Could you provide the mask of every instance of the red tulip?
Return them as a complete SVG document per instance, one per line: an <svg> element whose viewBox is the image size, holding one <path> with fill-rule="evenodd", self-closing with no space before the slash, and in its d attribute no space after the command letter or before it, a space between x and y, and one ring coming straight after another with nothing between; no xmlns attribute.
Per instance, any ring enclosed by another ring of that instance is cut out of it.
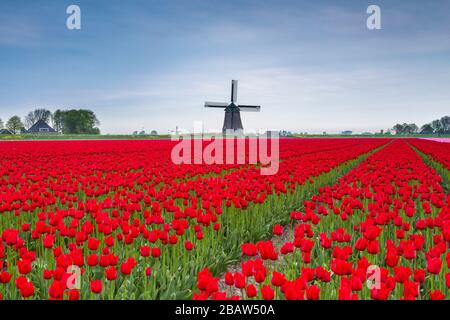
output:
<svg viewBox="0 0 450 320"><path fill-rule="evenodd" d="M394 252L390 251L388 251L386 255L385 261L387 266L391 267L392 268L396 267L398 263L400 257Z"/></svg>
<svg viewBox="0 0 450 320"><path fill-rule="evenodd" d="M274 298L274 290L270 287L271 286L265 285L261 288L261 293L264 300L273 300Z"/></svg>
<svg viewBox="0 0 450 320"><path fill-rule="evenodd" d="M351 274L352 266L352 264L347 262L343 260L337 259L333 259L331 262L331 270L335 273L339 275L346 275Z"/></svg>
<svg viewBox="0 0 450 320"><path fill-rule="evenodd" d="M159 248L152 248L152 249L151 253L153 258L158 258L161 254L161 249Z"/></svg>
<svg viewBox="0 0 450 320"><path fill-rule="evenodd" d="M241 289L245 288L246 284L246 280L244 275L238 272L234 274L234 284L236 288Z"/></svg>
<svg viewBox="0 0 450 320"><path fill-rule="evenodd" d="M193 250L194 246L194 244L192 242L188 241L186 241L184 245L186 250L190 251Z"/></svg>
<svg viewBox="0 0 450 320"><path fill-rule="evenodd" d="M31 262L27 260L18 260L17 263L18 269L20 274L27 274L31 272L32 270Z"/></svg>
<svg viewBox="0 0 450 320"><path fill-rule="evenodd" d="M98 265L99 261L97 254L92 254L88 256L87 260L87 264L92 267Z"/></svg>
<svg viewBox="0 0 450 320"><path fill-rule="evenodd" d="M404 293L404 297L409 297L409 296L413 297L417 297L419 293L419 284L414 282L407 281L403 283Z"/></svg>
<svg viewBox="0 0 450 320"><path fill-rule="evenodd" d="M442 261L438 258L431 258L433 259L429 259L427 263L427 271L433 274L439 274L442 266Z"/></svg>
<svg viewBox="0 0 450 320"><path fill-rule="evenodd" d="M286 255L286 254L294 252L294 244L292 242L288 242L286 243L280 248L280 252L284 255Z"/></svg>
<svg viewBox="0 0 450 320"><path fill-rule="evenodd" d="M260 283L264 282L266 278L266 274L265 270L257 270L254 275L255 281L259 283Z"/></svg>
<svg viewBox="0 0 450 320"><path fill-rule="evenodd" d="M234 278L232 273L230 272L226 272L225 275L225 283L229 286L235 285L234 284Z"/></svg>
<svg viewBox="0 0 450 320"><path fill-rule="evenodd" d="M306 289L306 295L308 300L318 300L320 296L320 288L315 285L313 285Z"/></svg>
<svg viewBox="0 0 450 320"><path fill-rule="evenodd" d="M4 284L9 283L10 279L11 279L12 275L6 271L2 271L0 274L0 283Z"/></svg>
<svg viewBox="0 0 450 320"><path fill-rule="evenodd" d="M443 300L445 299L445 295L439 290L435 290L430 292L430 299L433 300Z"/></svg>
<svg viewBox="0 0 450 320"><path fill-rule="evenodd" d="M100 294L102 291L102 287L103 285L101 280L92 280L90 283L90 287L92 292L96 294Z"/></svg>
<svg viewBox="0 0 450 320"><path fill-rule="evenodd" d="M246 291L247 297L252 298L256 296L257 296L257 291L254 285L250 284L249 284L246 289Z"/></svg>
<svg viewBox="0 0 450 320"><path fill-rule="evenodd" d="M425 270L421 269L416 269L418 270L414 270L414 281L417 282L421 283L425 281Z"/></svg>
<svg viewBox="0 0 450 320"><path fill-rule="evenodd" d="M450 273L446 273L445 277L446 285L447 288L450 288Z"/></svg>
<svg viewBox="0 0 450 320"><path fill-rule="evenodd" d="M364 251L367 247L368 243L368 240L365 238L360 238L356 241L355 246L355 248L360 251Z"/></svg>
<svg viewBox="0 0 450 320"><path fill-rule="evenodd" d="M88 246L89 250L94 251L96 251L98 249L100 242L101 241L95 238L89 238L88 241Z"/></svg>
<svg viewBox="0 0 450 320"><path fill-rule="evenodd" d="M281 235L283 232L283 227L280 225L278 224L274 226L273 229L273 234L276 235Z"/></svg>
<svg viewBox="0 0 450 320"><path fill-rule="evenodd" d="M242 254L248 256L256 256L258 251L258 249L256 245L249 243L245 243L247 244L241 244Z"/></svg>
<svg viewBox="0 0 450 320"><path fill-rule="evenodd" d="M48 280L52 278L53 276L53 272L51 270L45 269L43 272L43 276L45 280Z"/></svg>
<svg viewBox="0 0 450 320"><path fill-rule="evenodd" d="M50 285L48 290L49 296L53 299L57 300L61 300L63 297L64 292L66 289L66 284L64 281L60 280L54 280Z"/></svg>
<svg viewBox="0 0 450 320"><path fill-rule="evenodd" d="M395 281L401 283L408 281L411 274L411 272L410 268L402 266L400 266L394 268L395 277Z"/></svg>
<svg viewBox="0 0 450 320"><path fill-rule="evenodd" d="M33 283L30 281L25 281L20 287L20 293L23 298L27 298L33 296L35 291Z"/></svg>
<svg viewBox="0 0 450 320"><path fill-rule="evenodd" d="M373 240L371 241L370 241L367 247L367 249L368 253L373 254L378 254L380 250L379 246L379 242L377 240Z"/></svg>
<svg viewBox="0 0 450 320"><path fill-rule="evenodd" d="M275 271L272 273L272 277L271 282L273 286L278 287L282 286L286 281L284 274Z"/></svg>
<svg viewBox="0 0 450 320"><path fill-rule="evenodd" d="M358 291L362 290L363 286L363 284L361 278L357 276L352 276L350 279L350 286L353 291Z"/></svg>
<svg viewBox="0 0 450 320"><path fill-rule="evenodd" d="M116 280L118 275L118 273L115 267L110 267L106 269L105 272L107 280L112 281Z"/></svg>
<svg viewBox="0 0 450 320"><path fill-rule="evenodd" d="M368 240L375 240L380 234L382 230L379 226L369 226L364 233L364 237Z"/></svg>
<svg viewBox="0 0 450 320"><path fill-rule="evenodd" d="M68 291L68 299L71 300L80 300L80 295L79 290L75 289L72 289Z"/></svg>
<svg viewBox="0 0 450 320"><path fill-rule="evenodd" d="M52 248L54 244L55 238L56 238L55 235L47 234L43 239L43 246L46 248Z"/></svg>
<svg viewBox="0 0 450 320"><path fill-rule="evenodd" d="M150 256L151 252L151 248L148 246L141 246L140 249L140 253L142 257L146 257Z"/></svg>

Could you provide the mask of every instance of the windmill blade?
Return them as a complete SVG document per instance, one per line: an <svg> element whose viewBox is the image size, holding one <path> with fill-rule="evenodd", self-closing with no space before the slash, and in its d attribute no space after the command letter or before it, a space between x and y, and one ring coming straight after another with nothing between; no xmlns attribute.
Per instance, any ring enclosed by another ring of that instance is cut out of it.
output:
<svg viewBox="0 0 450 320"><path fill-rule="evenodd" d="M205 107L214 108L226 108L228 105L228 103L216 102L205 102Z"/></svg>
<svg viewBox="0 0 450 320"><path fill-rule="evenodd" d="M232 80L232 84L231 97L231 102L236 102L237 100L237 91L238 81L236 80Z"/></svg>
<svg viewBox="0 0 450 320"><path fill-rule="evenodd" d="M260 106L244 105L239 105L238 107L240 111L247 112L260 112L260 108L261 108Z"/></svg>

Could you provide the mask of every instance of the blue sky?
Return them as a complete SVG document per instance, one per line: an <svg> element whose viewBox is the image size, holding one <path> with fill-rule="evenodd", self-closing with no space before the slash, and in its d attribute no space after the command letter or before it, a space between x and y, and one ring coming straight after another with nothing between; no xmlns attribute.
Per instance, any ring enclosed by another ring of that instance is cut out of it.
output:
<svg viewBox="0 0 450 320"><path fill-rule="evenodd" d="M203 121L206 128L221 128L223 120L222 110L202 108L204 101L229 101L231 79L239 79L238 104L262 104L261 113L242 113L244 128L279 129L314 132L335 132L348 129L359 132L386 129L398 122L415 122L420 125L449 113L450 99L450 1L371 1L205 0L118 1L114 0L65 1L59 0L10 1L2 0L0 4L0 117L4 122L12 115L24 116L35 107L56 108L88 108L97 112L103 133L127 133L144 128L165 133L177 126L192 130L194 121ZM366 29L367 7L370 3L381 6L382 30ZM66 9L71 3L81 7L81 30L67 30L66 25Z"/></svg>

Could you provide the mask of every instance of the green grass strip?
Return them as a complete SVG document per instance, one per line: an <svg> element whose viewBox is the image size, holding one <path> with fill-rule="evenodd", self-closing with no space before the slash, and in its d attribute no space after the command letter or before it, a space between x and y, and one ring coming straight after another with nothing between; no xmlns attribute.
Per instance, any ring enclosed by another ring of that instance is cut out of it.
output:
<svg viewBox="0 0 450 320"><path fill-rule="evenodd" d="M435 169L437 173L441 176L442 180L442 184L441 184L447 194L450 192L450 171L443 166L443 165L436 161L430 156L425 154L415 147L411 145L409 146L413 148L413 149L422 159L426 165Z"/></svg>

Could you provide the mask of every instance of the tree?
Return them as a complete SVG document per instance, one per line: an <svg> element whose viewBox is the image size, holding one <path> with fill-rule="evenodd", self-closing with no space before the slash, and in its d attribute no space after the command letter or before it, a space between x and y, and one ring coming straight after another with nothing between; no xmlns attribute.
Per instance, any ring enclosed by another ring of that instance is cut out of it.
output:
<svg viewBox="0 0 450 320"><path fill-rule="evenodd" d="M58 109L53 113L52 118L52 123L54 128L57 132L61 132L63 127L63 117L64 113L65 112Z"/></svg>
<svg viewBox="0 0 450 320"><path fill-rule="evenodd" d="M408 134L412 134L417 133L419 129L417 125L413 123L409 124L405 123L401 124L396 124L393 128L393 129L396 133L396 135Z"/></svg>
<svg viewBox="0 0 450 320"><path fill-rule="evenodd" d="M450 133L450 116L445 116L440 119L442 129L442 133L446 134Z"/></svg>
<svg viewBox="0 0 450 320"><path fill-rule="evenodd" d="M4 129L4 125L2 120L0 117L0 130Z"/></svg>
<svg viewBox="0 0 450 320"><path fill-rule="evenodd" d="M404 127L404 133L408 134L412 134L417 133L419 129L417 125L413 123L409 124L405 124L403 125Z"/></svg>
<svg viewBox="0 0 450 320"><path fill-rule="evenodd" d="M404 126L401 124L396 124L393 128L393 129L396 133L396 135L399 135L404 133Z"/></svg>
<svg viewBox="0 0 450 320"><path fill-rule="evenodd" d="M24 126L19 116L14 116L10 118L6 124L6 128L14 134L15 134L21 131L21 130Z"/></svg>
<svg viewBox="0 0 450 320"><path fill-rule="evenodd" d="M435 120L433 121L432 121L431 125L433 129L433 132L439 134L444 133L442 132L443 130L442 125L440 120Z"/></svg>
<svg viewBox="0 0 450 320"><path fill-rule="evenodd" d="M25 118L25 124L28 129L41 119L47 123L48 123L52 116L52 114L49 110L41 108L38 108L28 114Z"/></svg>
<svg viewBox="0 0 450 320"><path fill-rule="evenodd" d="M420 134L432 134L434 132L433 128L431 124L426 124L422 126L420 130Z"/></svg>
<svg viewBox="0 0 450 320"><path fill-rule="evenodd" d="M100 123L96 116L94 112L90 110L79 109L79 110L74 109L70 110L61 111L58 115L58 121L61 121L61 129L64 134L100 134L99 128L97 127Z"/></svg>

